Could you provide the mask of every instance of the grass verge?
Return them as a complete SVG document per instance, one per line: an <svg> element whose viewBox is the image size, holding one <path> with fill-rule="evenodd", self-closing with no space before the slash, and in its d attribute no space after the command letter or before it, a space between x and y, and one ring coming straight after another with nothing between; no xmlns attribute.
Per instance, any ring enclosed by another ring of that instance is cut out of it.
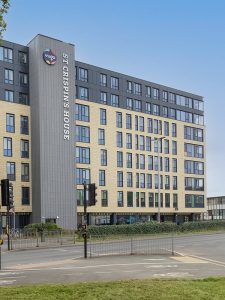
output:
<svg viewBox="0 0 225 300"><path fill-rule="evenodd" d="M220 278L209 278L200 280L182 280L178 279L168 280L164 279L158 280L148 279L150 280L136 280L107 282L96 282L72 284L38 285L26 286L4 287L0 287L0 300L18 299L49 300L55 299L98 300L105 299L103 300L115 299L132 300L143 299L166 300L218 300L225 299L225 277Z"/></svg>

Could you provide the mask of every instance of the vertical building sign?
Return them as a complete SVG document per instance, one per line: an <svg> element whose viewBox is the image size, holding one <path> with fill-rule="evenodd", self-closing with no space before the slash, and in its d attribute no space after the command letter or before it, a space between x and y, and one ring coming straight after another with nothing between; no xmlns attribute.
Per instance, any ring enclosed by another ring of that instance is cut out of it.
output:
<svg viewBox="0 0 225 300"><path fill-rule="evenodd" d="M69 140L70 138L70 113L69 108L70 110L69 101L69 69L68 54L64 53L63 53L62 57L63 67L63 99L64 115L63 119L64 125L64 140Z"/></svg>

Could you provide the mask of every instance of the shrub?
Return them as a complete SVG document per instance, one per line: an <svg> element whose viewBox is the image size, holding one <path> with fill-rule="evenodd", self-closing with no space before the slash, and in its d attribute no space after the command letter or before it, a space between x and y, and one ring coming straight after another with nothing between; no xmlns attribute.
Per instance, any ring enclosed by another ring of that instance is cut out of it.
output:
<svg viewBox="0 0 225 300"><path fill-rule="evenodd" d="M53 223L32 223L34 224L30 224L24 227L24 229L29 230L37 231L36 230L39 232L47 231L62 230L57 224Z"/></svg>

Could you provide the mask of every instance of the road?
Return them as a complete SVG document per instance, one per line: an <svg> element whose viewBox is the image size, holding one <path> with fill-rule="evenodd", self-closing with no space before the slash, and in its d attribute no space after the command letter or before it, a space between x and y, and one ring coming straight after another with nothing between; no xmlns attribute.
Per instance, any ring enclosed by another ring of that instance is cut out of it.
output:
<svg viewBox="0 0 225 300"><path fill-rule="evenodd" d="M175 250L178 254L174 256L168 255L140 255L118 256L106 256L83 260L83 246L75 246L47 249L40 249L2 253L2 271L0 271L0 286L9 285L45 283L57 283L108 280L115 280L140 278L162 278L167 277L172 278L176 277L195 278L199 278L211 276L225 276L225 234L212 234L208 235L199 235L180 237L174 238Z"/></svg>

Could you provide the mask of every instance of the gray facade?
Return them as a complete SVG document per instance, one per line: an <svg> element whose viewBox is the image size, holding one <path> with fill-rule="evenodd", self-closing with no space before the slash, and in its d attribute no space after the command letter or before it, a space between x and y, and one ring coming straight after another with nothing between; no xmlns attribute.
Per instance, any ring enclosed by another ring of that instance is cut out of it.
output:
<svg viewBox="0 0 225 300"><path fill-rule="evenodd" d="M29 49L30 89L32 128L32 164L33 186L33 222L37 222L49 220L55 221L64 228L71 229L76 227L76 218L75 181L74 174L75 170L74 153L74 103L75 93L74 46L42 35L37 35L28 45ZM43 52L47 49L51 49L56 56L56 61L54 65L50 65L45 62L43 58Z"/></svg>

